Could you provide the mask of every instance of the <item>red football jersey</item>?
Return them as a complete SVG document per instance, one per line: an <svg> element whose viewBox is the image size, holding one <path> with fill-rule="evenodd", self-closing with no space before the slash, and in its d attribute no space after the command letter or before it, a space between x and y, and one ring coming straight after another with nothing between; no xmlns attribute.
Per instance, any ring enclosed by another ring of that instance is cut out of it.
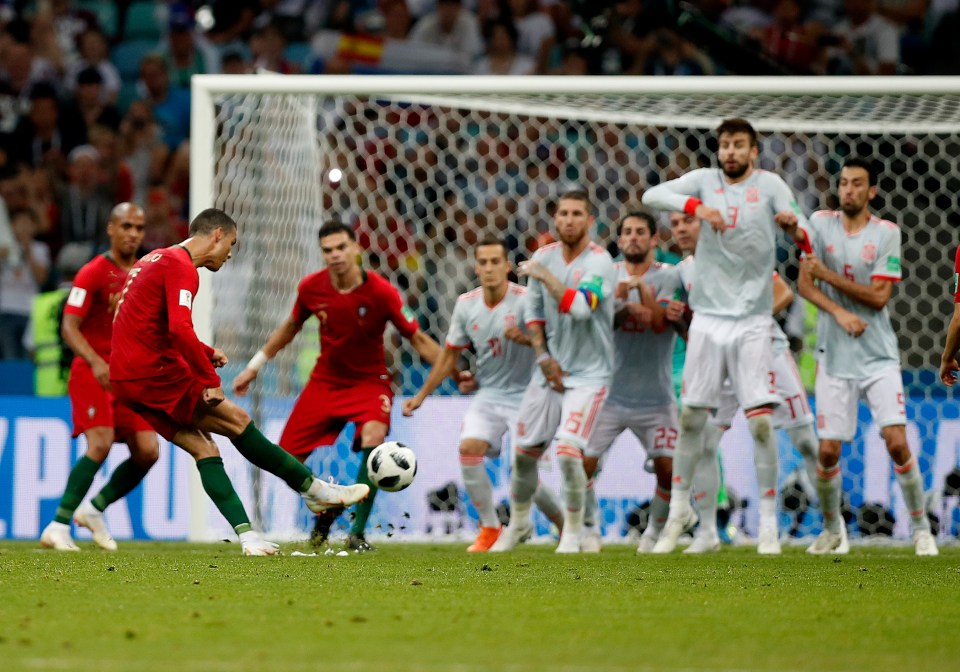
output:
<svg viewBox="0 0 960 672"><path fill-rule="evenodd" d="M341 292L333 286L328 269L305 276L298 286L298 296L292 312L293 319L299 322L305 321L312 314L319 318L320 355L310 377L315 380L349 385L359 380L379 380L388 376L384 357L383 337L387 322L392 322L403 336L409 338L418 330L418 324L410 310L406 308L397 290L384 277L372 272L365 272L363 284L348 292Z"/></svg>
<svg viewBox="0 0 960 672"><path fill-rule="evenodd" d="M106 252L94 258L80 269L75 278L64 308L64 314L78 315L81 319L80 332L97 354L105 360L109 361L111 346L112 324L117 301L127 279L127 271L119 266Z"/></svg>
<svg viewBox="0 0 960 672"><path fill-rule="evenodd" d="M955 257L954 293L954 299L955 303L960 303L960 247L958 247Z"/></svg>
<svg viewBox="0 0 960 672"><path fill-rule="evenodd" d="M180 245L150 252L132 268L117 304L113 330L110 376L112 380L132 380L164 377L169 370L179 372L187 367L200 383L208 387L220 387L220 380L211 361L213 349L201 343L194 330L191 309L199 284L199 276L186 249Z"/></svg>

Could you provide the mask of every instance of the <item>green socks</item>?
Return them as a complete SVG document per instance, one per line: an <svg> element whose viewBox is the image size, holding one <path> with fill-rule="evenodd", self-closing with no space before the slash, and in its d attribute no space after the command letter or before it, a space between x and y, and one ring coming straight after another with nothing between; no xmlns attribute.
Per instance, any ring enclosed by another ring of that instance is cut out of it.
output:
<svg viewBox="0 0 960 672"><path fill-rule="evenodd" d="M376 446L363 447L360 452L361 462L356 481L359 484L366 484L371 488L368 497L356 505L354 518L350 530L350 535L363 535L371 512L373 507L375 497L378 490L371 482L368 475L367 462L370 454Z"/></svg>
<svg viewBox="0 0 960 672"><path fill-rule="evenodd" d="M251 421L241 434L231 441L244 458L256 466L281 478L293 489L301 493L305 492L310 486L314 477L311 471L293 456L266 438ZM366 470L364 464L364 475Z"/></svg>
<svg viewBox="0 0 960 672"><path fill-rule="evenodd" d="M84 455L74 466L69 475L67 484L54 518L56 522L69 525L74 512L79 505L89 489L97 472L102 465Z"/></svg>
<svg viewBox="0 0 960 672"><path fill-rule="evenodd" d="M222 458L218 457L202 458L196 462L204 490L228 522L238 534L251 530L250 523L242 503L225 471Z"/></svg>
<svg viewBox="0 0 960 672"><path fill-rule="evenodd" d="M127 459L114 470L108 482L95 497L91 500L91 504L99 511L103 512L109 505L123 497L135 488L142 480L149 471L149 467L145 468L139 465L132 459Z"/></svg>

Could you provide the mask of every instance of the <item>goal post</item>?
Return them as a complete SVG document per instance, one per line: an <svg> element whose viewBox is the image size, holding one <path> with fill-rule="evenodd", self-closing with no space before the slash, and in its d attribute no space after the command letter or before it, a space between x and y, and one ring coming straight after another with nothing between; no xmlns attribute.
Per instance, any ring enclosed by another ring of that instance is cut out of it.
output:
<svg viewBox="0 0 960 672"><path fill-rule="evenodd" d="M949 309L946 300L960 214L953 200L960 187L960 78L844 77L544 77L290 76L266 75L201 75L192 77L190 216L212 206L223 208L240 222L240 244L233 260L216 275L203 271L193 316L201 339L225 348L232 362L222 373L225 387L290 309L299 278L320 266L316 234L325 212L334 212L356 228L364 248L364 264L393 281L431 336L442 339L456 294L473 284L470 247L485 232L510 240L512 262L526 257L550 232L549 201L562 187L584 185L597 202L597 239L612 244L618 214L638 205L645 187L713 161L713 130L724 117L744 116L761 134L760 166L784 176L807 213L832 205L837 170L847 154L865 153L885 163L876 210L902 227L905 277L891 304L908 382L911 444L918 453L928 492L942 489L943 476L957 465L957 414L946 409L930 375ZM457 510L436 503L447 480L457 482L455 461L432 474L431 460L421 460L416 492L378 497L379 526L405 536L458 528L470 512L461 491ZM263 371L248 409L275 439L315 353L316 328L311 326ZM856 443L843 458L853 505L876 500L896 510L899 494L870 424L863 418ZM261 483L237 465L238 490L252 512L263 512L263 525L280 537L303 529L306 519L270 476ZM435 405L430 427L419 429L398 417L393 435L455 453L459 401ZM641 493L629 494L630 479L602 487L606 533L619 529ZM212 539L222 531L197 479L192 490L191 539ZM415 389L425 370L411 348L397 346L394 365L400 372L398 395ZM319 474L348 479L355 460L343 444L310 463ZM746 461L735 487L748 496L752 466ZM638 448L623 448L625 473L640 479L631 465ZM507 473L501 464L493 475L500 494ZM779 263L788 266L795 260L783 249ZM409 513L414 522L397 532Z"/></svg>

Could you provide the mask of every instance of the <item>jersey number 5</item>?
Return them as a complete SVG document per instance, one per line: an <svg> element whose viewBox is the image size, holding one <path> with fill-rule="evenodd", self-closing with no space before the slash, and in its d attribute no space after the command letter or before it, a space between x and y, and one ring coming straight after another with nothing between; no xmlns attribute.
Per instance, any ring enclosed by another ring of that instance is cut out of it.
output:
<svg viewBox="0 0 960 672"><path fill-rule="evenodd" d="M490 349L492 357L501 357L503 354L502 340L498 337L488 338L487 343Z"/></svg>

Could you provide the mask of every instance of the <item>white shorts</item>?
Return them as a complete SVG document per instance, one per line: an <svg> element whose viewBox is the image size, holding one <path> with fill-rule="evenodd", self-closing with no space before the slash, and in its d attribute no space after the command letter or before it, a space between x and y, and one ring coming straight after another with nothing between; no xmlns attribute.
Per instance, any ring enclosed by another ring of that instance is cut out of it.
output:
<svg viewBox="0 0 960 672"><path fill-rule="evenodd" d="M900 366L892 366L865 379L844 379L830 376L822 366L817 371L815 395L816 399L818 435L821 439L839 441L852 441L856 432L859 398L864 399L875 422L880 428L906 424L905 402Z"/></svg>
<svg viewBox="0 0 960 672"><path fill-rule="evenodd" d="M777 394L781 399L781 404L775 408L772 417L773 426L777 429L789 429L813 423L814 419L802 381L794 359L788 351L784 351L778 356L774 358L773 365L774 380ZM732 385L726 380L722 389L716 412L710 423L729 428L739 407Z"/></svg>
<svg viewBox="0 0 960 672"><path fill-rule="evenodd" d="M678 417L676 403L664 406L641 408L630 408L609 401L605 403L590 437L585 455L599 458L608 450L623 431L630 430L638 439L646 452L648 458L673 457L678 430Z"/></svg>
<svg viewBox="0 0 960 672"><path fill-rule="evenodd" d="M606 386L586 386L567 389L561 393L534 380L527 387L519 410L517 428L517 445L523 449L543 445L546 449L554 438L560 443L585 451L607 394Z"/></svg>
<svg viewBox="0 0 960 672"><path fill-rule="evenodd" d="M775 389L771 346L772 316L753 316L742 319L723 318L695 313L690 327L683 378L682 401L683 406L716 409L718 405L724 381L729 378L740 406L748 410L764 405L781 403Z"/></svg>
<svg viewBox="0 0 960 672"><path fill-rule="evenodd" d="M512 445L516 442L516 429L517 407L493 403L474 398L463 418L460 436L460 441L467 439L481 440L489 444L490 448L486 454L487 457L496 457L501 453L503 434L510 433Z"/></svg>

